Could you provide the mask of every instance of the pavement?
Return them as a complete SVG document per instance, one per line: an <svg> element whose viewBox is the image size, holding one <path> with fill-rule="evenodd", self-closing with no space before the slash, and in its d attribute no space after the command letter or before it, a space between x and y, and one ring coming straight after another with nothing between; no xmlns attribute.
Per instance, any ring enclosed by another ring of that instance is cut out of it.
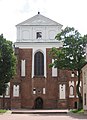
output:
<svg viewBox="0 0 87 120"><path fill-rule="evenodd" d="M75 114L71 113L67 110L12 110L5 113L6 114L1 114L0 116L0 120L48 120L46 119L53 120L66 120L64 119L69 120L87 120L87 115L81 114ZM17 113L14 113L15 112Z"/></svg>

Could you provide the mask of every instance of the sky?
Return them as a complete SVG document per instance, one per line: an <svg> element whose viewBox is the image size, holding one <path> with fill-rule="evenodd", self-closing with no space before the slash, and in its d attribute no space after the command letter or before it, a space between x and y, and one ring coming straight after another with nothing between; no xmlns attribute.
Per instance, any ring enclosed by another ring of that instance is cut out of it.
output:
<svg viewBox="0 0 87 120"><path fill-rule="evenodd" d="M0 0L0 34L3 34L4 38L13 42L16 42L16 25L19 23L24 21L37 14L38 12L38 11L43 15L63 25L63 29L68 26L70 27L74 27L77 30L83 35L87 34L87 0Z"/></svg>

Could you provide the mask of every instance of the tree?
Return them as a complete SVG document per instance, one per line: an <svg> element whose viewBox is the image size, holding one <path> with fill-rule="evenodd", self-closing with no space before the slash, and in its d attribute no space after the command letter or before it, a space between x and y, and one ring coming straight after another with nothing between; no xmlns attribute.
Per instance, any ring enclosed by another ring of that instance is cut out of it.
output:
<svg viewBox="0 0 87 120"><path fill-rule="evenodd" d="M55 38L58 40L62 41L63 43L63 48L62 46L61 50L55 49L57 48L52 48L50 52L50 54L54 59L54 63L49 65L52 66L50 67L54 66L60 69L65 69L72 70L72 72L76 75L77 75L78 81L77 88L77 92L79 99L78 109L81 109L82 107L82 96L80 90L79 91L80 84L81 70L84 64L86 64L86 60L85 60L86 58L85 49L87 41L87 35L85 35L82 37L80 33L72 27L73 28L67 27L65 29L60 32L62 33L57 34ZM78 76L76 73L77 70L78 74Z"/></svg>
<svg viewBox="0 0 87 120"><path fill-rule="evenodd" d="M0 37L0 95L3 95L3 99L4 99L5 91L6 93L7 84L11 79L14 75L16 71L15 67L16 69L16 58L14 54L13 47L13 45L11 41L7 41L3 36L3 34L1 34ZM4 108L4 104L3 102L3 106Z"/></svg>

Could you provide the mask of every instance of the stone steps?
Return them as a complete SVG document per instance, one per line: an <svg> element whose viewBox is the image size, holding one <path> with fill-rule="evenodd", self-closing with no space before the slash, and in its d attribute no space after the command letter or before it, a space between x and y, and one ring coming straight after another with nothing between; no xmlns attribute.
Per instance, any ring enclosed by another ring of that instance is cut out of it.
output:
<svg viewBox="0 0 87 120"><path fill-rule="evenodd" d="M11 114L67 114L68 112L68 110L12 110Z"/></svg>

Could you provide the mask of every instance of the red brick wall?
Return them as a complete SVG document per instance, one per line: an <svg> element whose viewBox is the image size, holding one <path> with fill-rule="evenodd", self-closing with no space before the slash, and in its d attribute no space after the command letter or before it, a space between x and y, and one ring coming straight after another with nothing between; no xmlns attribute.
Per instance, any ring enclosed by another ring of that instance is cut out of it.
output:
<svg viewBox="0 0 87 120"><path fill-rule="evenodd" d="M17 73L18 73L11 82L11 107L14 108L34 108L34 105L36 98L41 97L43 101L43 108L57 108L61 109L66 108L74 108L74 102L77 101L77 98L70 99L69 96L69 80L73 80L76 81L77 77L71 78L71 71L65 70L66 71L60 70L59 75L58 77L52 77L52 70L53 69L49 68L48 64L52 62L52 61L48 54L50 49L46 49L46 73L47 77L45 78L44 76L38 77L34 76L32 79L32 49L18 49L17 47L16 52L17 57L18 61L17 68ZM60 100L59 97L59 87L58 89L59 84L64 84L62 83L66 84L66 99L64 100ZM21 77L20 74L20 64L23 59L27 60L26 61L26 75L25 77ZM14 98L13 95L13 86L15 83L20 85L20 96L18 98ZM37 92L38 93L34 95L32 91L35 87L37 91L40 90L41 90L41 93ZM42 92L43 88L46 88L46 94L43 94ZM76 89L75 89L74 93L75 91L75 95L76 93Z"/></svg>
<svg viewBox="0 0 87 120"><path fill-rule="evenodd" d="M4 104L3 102L3 98L0 98L0 109L3 109L3 103L4 105L4 109L10 109L11 107L10 108L11 103L10 102L10 98L5 98L4 100Z"/></svg>

